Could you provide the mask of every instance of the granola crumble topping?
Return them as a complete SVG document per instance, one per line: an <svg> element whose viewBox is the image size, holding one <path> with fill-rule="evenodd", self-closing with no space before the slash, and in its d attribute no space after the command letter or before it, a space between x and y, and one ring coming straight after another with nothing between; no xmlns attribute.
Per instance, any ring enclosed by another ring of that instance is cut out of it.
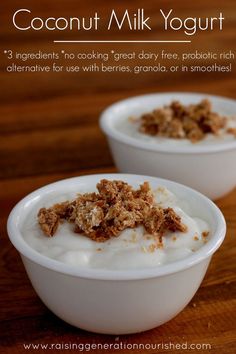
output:
<svg viewBox="0 0 236 354"><path fill-rule="evenodd" d="M163 208L156 204L149 183L145 181L136 191L129 184L122 181L111 181L104 179L97 184L98 193L91 193L79 194L77 198L71 202L67 201L53 206L47 209L41 208L38 213L38 222L45 236L52 237L56 232L60 223L65 220L75 224L75 233L81 233L95 241L99 242L103 242L113 237L119 236L122 231L128 228L134 228L140 225L144 226L146 232L157 237L161 245L163 235L168 231L173 232L178 231L183 232L187 232L187 227L182 223L181 219L172 208ZM136 242L136 236L133 234L133 242Z"/></svg>
<svg viewBox="0 0 236 354"><path fill-rule="evenodd" d="M169 105L156 109L149 113L143 114L140 119L140 132L150 135L178 139L189 139L194 143L203 139L206 135L210 133L216 136L220 134L221 129L226 129L227 119L219 114L212 111L211 102L207 99L205 99L198 103L199 104L184 105L178 101L174 101ZM236 128L229 128L225 131L236 136Z"/></svg>
<svg viewBox="0 0 236 354"><path fill-rule="evenodd" d="M227 133L232 134L236 137L236 128L231 128L233 127L227 129Z"/></svg>
<svg viewBox="0 0 236 354"><path fill-rule="evenodd" d="M202 233L202 237L205 238L207 238L209 235L209 231L203 231Z"/></svg>

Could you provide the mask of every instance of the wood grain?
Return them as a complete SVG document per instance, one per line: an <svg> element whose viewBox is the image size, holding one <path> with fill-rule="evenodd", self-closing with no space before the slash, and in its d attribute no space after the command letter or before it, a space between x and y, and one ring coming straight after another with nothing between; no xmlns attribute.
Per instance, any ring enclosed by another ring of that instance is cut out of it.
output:
<svg viewBox="0 0 236 354"><path fill-rule="evenodd" d="M236 99L235 78L235 66L231 73L184 74L178 73L130 75L93 73L65 74L49 74L5 73L7 61L3 54L0 64L0 75L2 91L0 97L0 233L1 237L0 260L0 309L0 353L26 353L22 343L48 344L57 343L112 343L116 341L126 343L185 343L210 343L212 347L211 353L235 353L236 343L236 297L235 278L236 190L216 202L223 212L227 223L227 236L221 248L214 256L204 281L191 303L175 319L160 327L144 333L119 337L91 334L68 325L56 317L44 306L35 293L29 282L18 253L9 242L6 230L6 221L11 208L23 197L30 192L48 183L64 178L91 173L116 171L105 138L99 129L98 118L104 108L116 101L134 95L154 92L175 91L202 92L226 96ZM53 45L54 34L43 31L22 33L13 29L10 22L12 14L17 8L31 8L34 13L41 16L69 16L79 12L88 15L94 12L94 1L86 0L86 8L84 2L45 0L34 2L27 0L18 1L4 2L0 16L1 30L0 39L5 48L20 51L48 51L66 49L61 45ZM156 8L175 8L181 16L202 15L206 16L223 11L227 20L223 33L209 32L194 37L191 47L187 48L183 45L173 47L169 45L155 46L155 50L164 49L179 53L196 49L226 51L236 49L235 34L236 9L234 0L193 2L185 1L158 1L150 0L145 3L146 10L157 21ZM144 6L143 1L126 1L124 6L119 0L113 0L111 7L103 0L98 0L95 8L105 16L114 7L121 11L125 8L136 9ZM117 51L154 50L154 45L118 45L114 47ZM160 24L157 23L149 39L154 39L159 34L165 39L170 39L170 34L161 32ZM94 45L82 45L78 47L67 45L66 50L89 51L94 49ZM95 49L106 52L114 48L104 43ZM121 35L125 38L137 38L126 30ZM108 38L104 32L91 34L97 38ZM77 33L66 33L67 38L76 39ZM38 353L59 352L52 350L37 350ZM158 350L158 353L175 353L171 350ZM115 31L112 38L119 39L121 34ZM139 33L139 39L144 39L147 33ZM138 350L119 351L132 354ZM97 354L114 351L92 351ZM153 353L157 351L144 350L143 353ZM185 350L184 353L192 353L196 351ZM209 351L197 350L204 353ZM235 168L234 161L231 168Z"/></svg>

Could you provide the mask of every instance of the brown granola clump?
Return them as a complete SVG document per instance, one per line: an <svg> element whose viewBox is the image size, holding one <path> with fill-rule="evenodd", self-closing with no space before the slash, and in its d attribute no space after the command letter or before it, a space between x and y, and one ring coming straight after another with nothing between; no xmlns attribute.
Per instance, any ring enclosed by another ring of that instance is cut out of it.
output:
<svg viewBox="0 0 236 354"><path fill-rule="evenodd" d="M47 209L45 208L41 208L38 214L38 221L41 228L45 235L50 237L54 235L59 225L60 220L60 216L56 214L52 206L52 208Z"/></svg>
<svg viewBox="0 0 236 354"><path fill-rule="evenodd" d="M205 238L207 238L209 235L209 231L203 231L202 233L202 237Z"/></svg>
<svg viewBox="0 0 236 354"><path fill-rule="evenodd" d="M236 128L231 128L233 127L229 128L228 127L227 132L229 134L233 134L236 138Z"/></svg>
<svg viewBox="0 0 236 354"><path fill-rule="evenodd" d="M52 207L47 209L45 208L41 208L38 214L38 221L41 228L45 235L49 237L54 235L58 228L59 224L62 219L68 219L70 216L73 206L73 202L71 203L67 201L59 204L56 204Z"/></svg>
<svg viewBox="0 0 236 354"><path fill-rule="evenodd" d="M50 237L54 235L61 221L66 220L75 224L75 232L84 234L89 237L94 241L103 242L112 237L117 237L125 228L134 228L139 225L143 225L148 233L159 237L160 241L165 232L169 231L173 232L178 231L184 232L188 229L181 221L181 219L172 208L162 208L156 204L149 183L145 181L136 191L128 184L122 181L111 181L104 179L97 184L98 193L91 193L79 194L75 201L57 204L47 209L45 208L40 209L38 215L38 221L41 228L45 235Z"/></svg>
<svg viewBox="0 0 236 354"><path fill-rule="evenodd" d="M174 101L169 105L155 110L150 113L147 113L141 116L140 121L141 122L140 131L146 134L154 136L159 136L178 139L188 139L193 142L197 142L203 139L205 135L210 133L215 135L219 135L221 129L226 128L227 119L226 118L212 111L212 107L210 101L206 99L197 104L183 105L178 101ZM227 133L233 134L236 132L232 129L228 129Z"/></svg>

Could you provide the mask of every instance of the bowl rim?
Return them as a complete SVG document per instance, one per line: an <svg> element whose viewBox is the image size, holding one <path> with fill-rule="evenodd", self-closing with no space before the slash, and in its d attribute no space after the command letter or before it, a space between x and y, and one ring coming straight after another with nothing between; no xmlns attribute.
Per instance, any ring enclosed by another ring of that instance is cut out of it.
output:
<svg viewBox="0 0 236 354"><path fill-rule="evenodd" d="M101 129L106 135L115 140L126 145L145 150L159 152L163 153L182 154L199 154L220 152L229 150L236 149L236 139L231 141L227 141L221 144L198 145L178 146L173 145L171 146L164 146L158 143L155 145L150 143L146 141L142 141L118 131L111 123L111 118L115 109L116 110L121 106L125 104L131 104L136 101L160 97L173 96L193 97L201 99L206 98L223 101L226 103L228 102L236 104L236 100L222 96L206 94L202 93L180 92L163 92L161 93L155 93L133 96L116 102L107 107L100 115L99 124Z"/></svg>
<svg viewBox="0 0 236 354"><path fill-rule="evenodd" d="M178 183L164 179L141 175L113 173L114 174L94 174L75 177L64 179L51 183L32 192L18 202L12 210L8 218L7 225L8 234L11 242L18 251L22 255L31 261L46 268L59 273L81 278L103 280L137 280L146 279L168 275L190 268L212 256L215 251L219 248L224 239L226 231L226 225L224 217L220 210L210 199L193 189ZM33 198L37 198L44 193L54 189L60 185L67 184L76 180L86 181L88 178L92 179L96 182L102 178L115 179L131 179L131 183L139 179L143 180L154 181L163 185L171 186L184 189L189 193L194 193L196 197L204 200L215 215L216 227L216 231L209 241L197 251L186 258L159 266L141 269L115 270L103 269L81 268L55 260L41 254L32 248L23 238L18 226L23 211L25 206L29 205Z"/></svg>

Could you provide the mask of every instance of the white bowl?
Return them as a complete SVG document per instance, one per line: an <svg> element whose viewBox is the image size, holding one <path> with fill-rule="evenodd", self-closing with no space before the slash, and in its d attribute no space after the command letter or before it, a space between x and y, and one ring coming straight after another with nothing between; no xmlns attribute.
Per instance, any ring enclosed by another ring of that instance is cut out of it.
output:
<svg viewBox="0 0 236 354"><path fill-rule="evenodd" d="M150 329L165 323L175 316L185 307L195 294L205 274L212 255L219 247L225 237L226 227L223 215L213 202L199 193L183 185L153 177L119 174L103 174L78 177L60 181L46 186L28 195L15 206L8 219L8 231L10 239L13 244L20 253L26 270L33 286L38 295L48 308L60 318L73 325L89 331L110 334L125 334L138 332ZM164 185L178 197L187 200L191 207L192 213L207 221L210 227L211 235L210 240L196 252L184 259L160 266L146 269L119 270L85 269L62 263L44 256L33 249L25 242L21 230L30 210L42 200L45 196L56 192L60 195L67 191L77 191L84 186L94 186L101 178L124 180L134 186L148 180L153 188Z"/></svg>
<svg viewBox="0 0 236 354"><path fill-rule="evenodd" d="M149 112L158 107L167 104L174 100L178 100L184 104L196 103L205 98L209 98L213 105L213 110L222 114L231 115L235 115L236 111L236 101L220 97L203 94L173 93L166 93L164 94L154 94L139 96L124 100L114 104L107 108L101 115L100 124L101 128L108 138L109 145L116 165L120 172L149 175L169 179L189 186L196 189L210 198L215 199L224 195L234 188L236 184L236 140L217 143L205 144L200 143L184 145L175 145L173 142L168 145L161 143L142 140L128 135L122 132L117 129L117 124L127 119L131 116L139 116L145 112Z"/></svg>

